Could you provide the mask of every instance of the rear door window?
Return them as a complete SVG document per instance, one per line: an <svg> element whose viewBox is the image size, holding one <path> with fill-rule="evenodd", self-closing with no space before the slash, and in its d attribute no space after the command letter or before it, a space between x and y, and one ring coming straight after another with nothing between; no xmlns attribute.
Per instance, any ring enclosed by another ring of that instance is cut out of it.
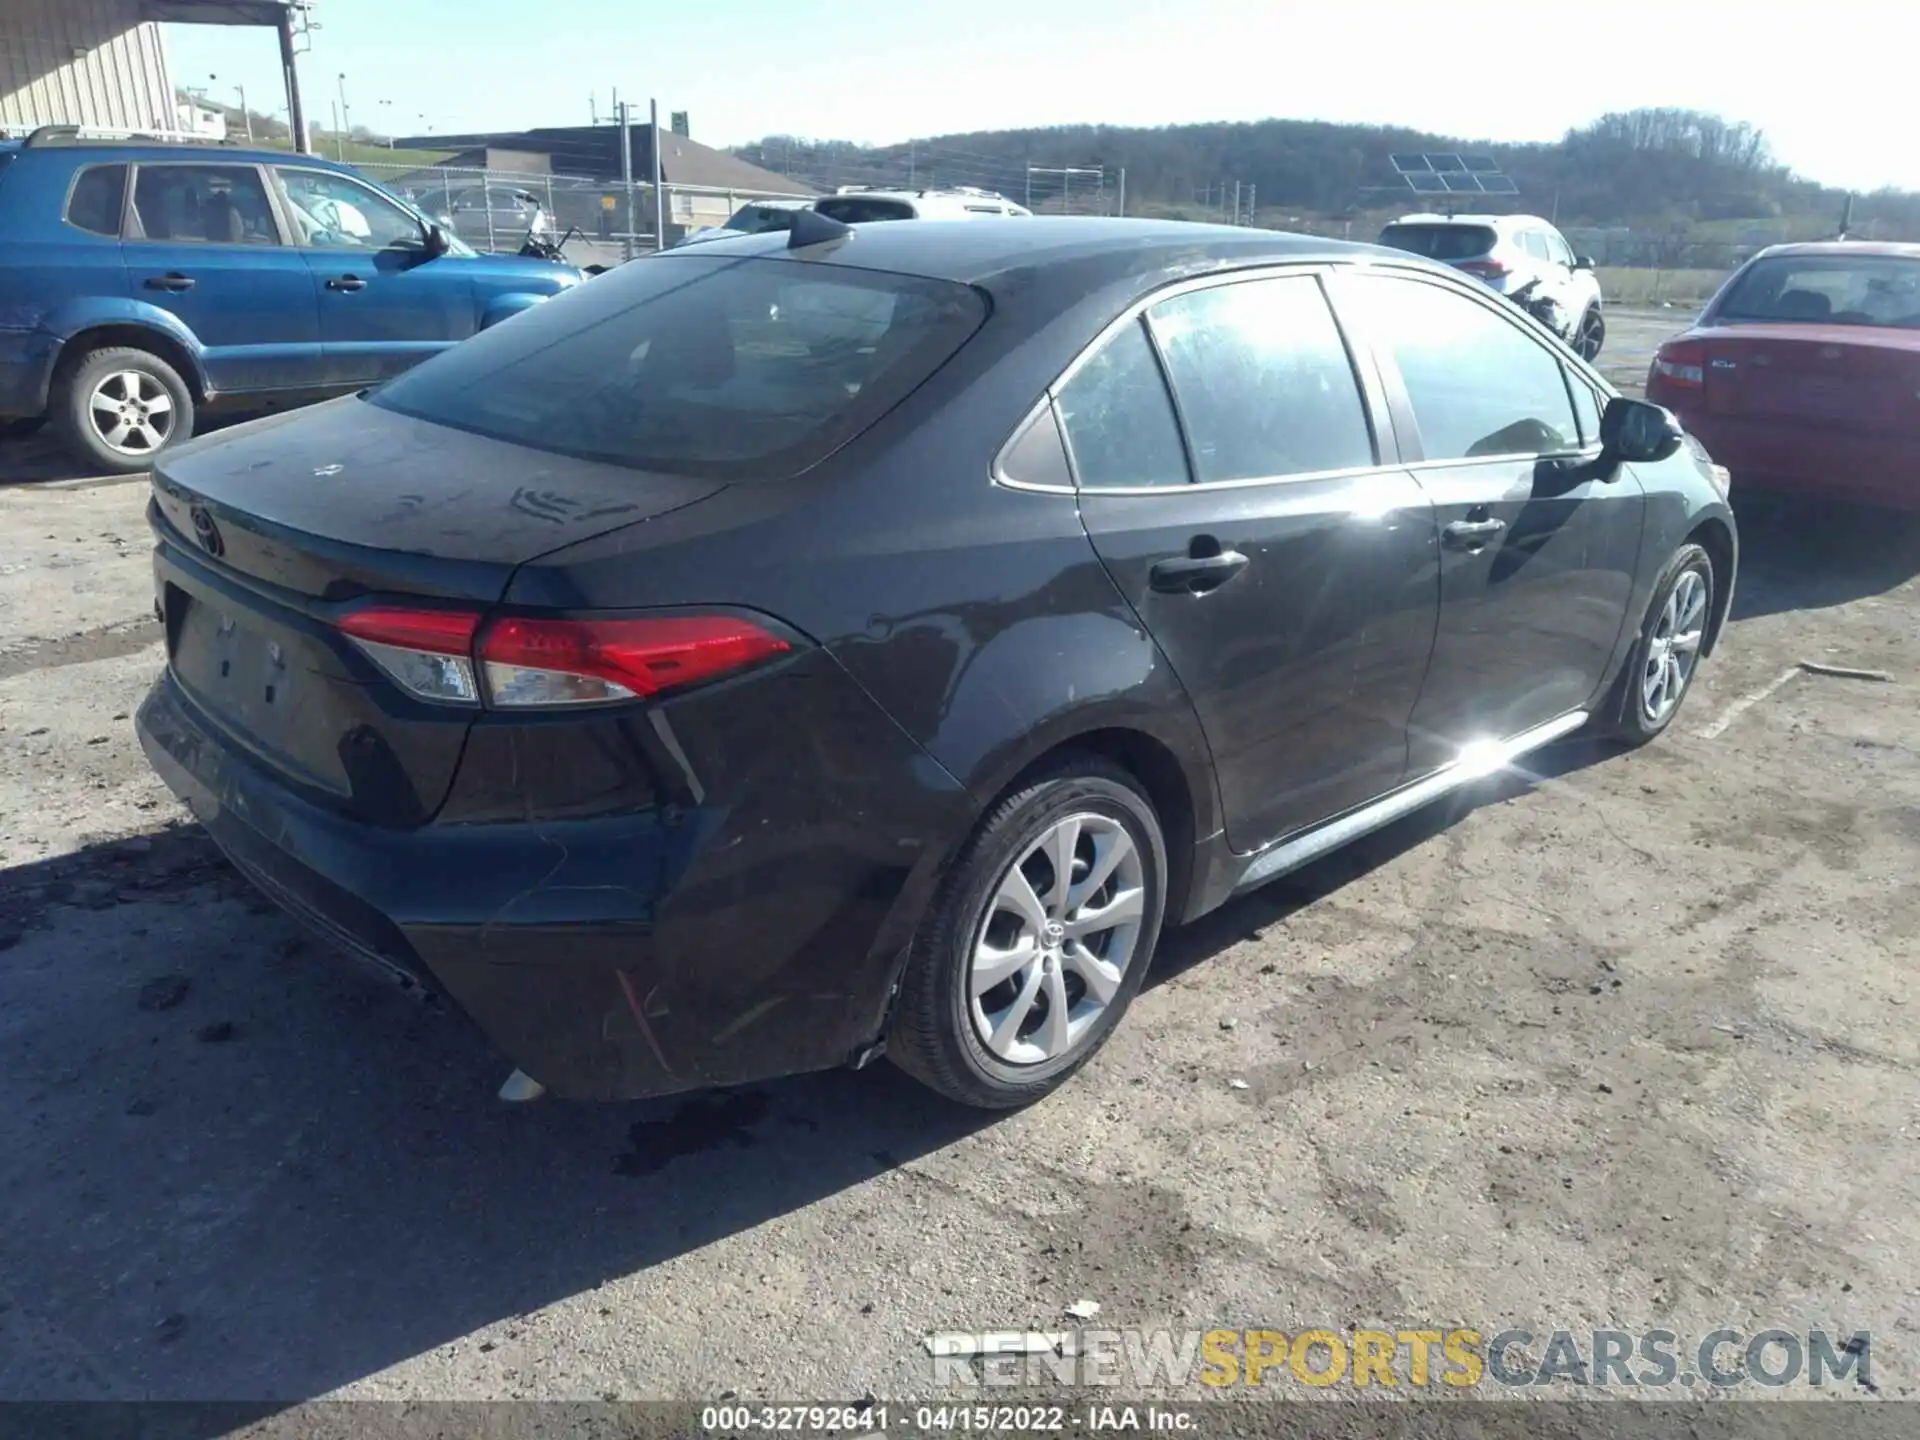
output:
<svg viewBox="0 0 1920 1440"><path fill-rule="evenodd" d="M123 164L88 166L76 177L69 197L65 218L68 224L93 234L117 238L121 233L128 168Z"/></svg>
<svg viewBox="0 0 1920 1440"><path fill-rule="evenodd" d="M152 241L279 245L278 231L258 169L244 165L142 164L137 171L134 189L134 208L142 237Z"/></svg>
<svg viewBox="0 0 1920 1440"><path fill-rule="evenodd" d="M1441 285L1394 277L1357 274L1343 278L1342 304L1350 294L1364 315L1367 332L1398 367L1428 461L1548 454L1578 449L1579 432L1560 359L1543 345L1493 309Z"/></svg>
<svg viewBox="0 0 1920 1440"><path fill-rule="evenodd" d="M1056 403L1071 450L1077 482L1083 487L1126 488L1188 484L1188 465L1172 400L1142 321L1135 320L1113 335L1056 391Z"/></svg>
<svg viewBox="0 0 1920 1440"><path fill-rule="evenodd" d="M1518 238L1523 248L1530 257L1542 261L1547 261L1551 258L1546 238L1538 231L1528 231L1522 233Z"/></svg>
<svg viewBox="0 0 1920 1440"><path fill-rule="evenodd" d="M1440 261L1454 261L1473 258L1492 252L1496 242L1494 230L1483 226L1414 223L1389 225L1382 233L1379 244Z"/></svg>
<svg viewBox="0 0 1920 1440"><path fill-rule="evenodd" d="M973 288L952 282L762 258L665 253L619 268L438 355L374 392L371 402L410 415L537 449L654 470L724 479L775 478L804 470L871 425L946 362L985 320L986 303Z"/></svg>
<svg viewBox="0 0 1920 1440"><path fill-rule="evenodd" d="M1311 275L1240 282L1187 293L1159 303L1149 312L1151 328L1163 351L1192 450L1196 481L1207 482L1254 479L1365 467L1375 464L1372 434L1348 352L1317 281Z"/></svg>

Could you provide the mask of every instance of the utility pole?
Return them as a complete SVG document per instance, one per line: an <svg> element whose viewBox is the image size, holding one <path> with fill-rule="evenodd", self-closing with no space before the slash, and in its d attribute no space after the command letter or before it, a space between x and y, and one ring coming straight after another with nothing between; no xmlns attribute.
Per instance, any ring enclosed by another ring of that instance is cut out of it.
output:
<svg viewBox="0 0 1920 1440"><path fill-rule="evenodd" d="M1241 195L1241 184L1240 180L1235 180L1233 186L1232 211L1232 223L1237 226L1241 223L1240 199Z"/></svg>
<svg viewBox="0 0 1920 1440"><path fill-rule="evenodd" d="M597 107L597 96L591 91L589 95L590 119L590 125L597 126L599 122Z"/></svg>
<svg viewBox="0 0 1920 1440"><path fill-rule="evenodd" d="M1116 215L1125 216L1126 182L1126 170L1123 165L1118 172L1118 187L1116 207Z"/></svg>
<svg viewBox="0 0 1920 1440"><path fill-rule="evenodd" d="M338 74L338 83L340 102L340 114L343 138L351 131L350 111L345 88L345 76L343 71Z"/></svg>
<svg viewBox="0 0 1920 1440"><path fill-rule="evenodd" d="M289 5L280 12L277 26L283 77L288 103L289 128L296 151L302 154L312 154L312 139L307 127L297 72L293 25L295 11Z"/></svg>
<svg viewBox="0 0 1920 1440"><path fill-rule="evenodd" d="M1257 225L1257 184L1249 182L1248 188L1247 221L1248 225Z"/></svg>
<svg viewBox="0 0 1920 1440"><path fill-rule="evenodd" d="M662 187L663 174L657 100L650 101L651 113L650 147L652 159L652 174L656 252L664 249L665 199Z"/></svg>
<svg viewBox="0 0 1920 1440"><path fill-rule="evenodd" d="M343 137L340 126L339 106L337 101L332 101L330 105L336 138L336 158L344 163L344 148Z"/></svg>
<svg viewBox="0 0 1920 1440"><path fill-rule="evenodd" d="M634 233L635 225L629 108L626 103L616 99L615 105L620 129L620 144L623 188L626 200L626 220L623 242L623 259L630 262L634 257Z"/></svg>

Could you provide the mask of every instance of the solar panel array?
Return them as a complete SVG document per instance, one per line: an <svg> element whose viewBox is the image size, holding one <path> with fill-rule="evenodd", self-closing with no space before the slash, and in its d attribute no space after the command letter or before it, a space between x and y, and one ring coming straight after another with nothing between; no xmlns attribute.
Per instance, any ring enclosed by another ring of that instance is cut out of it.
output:
<svg viewBox="0 0 1920 1440"><path fill-rule="evenodd" d="M1500 172L1496 161L1484 155L1398 153L1390 157L1395 170L1412 191L1425 194L1458 194L1519 195L1518 187L1511 178Z"/></svg>

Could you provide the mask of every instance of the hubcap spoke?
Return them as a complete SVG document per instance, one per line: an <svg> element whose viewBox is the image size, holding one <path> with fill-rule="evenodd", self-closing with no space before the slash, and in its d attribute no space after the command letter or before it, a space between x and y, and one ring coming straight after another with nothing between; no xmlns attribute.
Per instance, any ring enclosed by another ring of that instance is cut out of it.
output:
<svg viewBox="0 0 1920 1440"><path fill-rule="evenodd" d="M145 401L149 413L155 415L171 413L173 407L173 403L170 395L163 391L157 391Z"/></svg>
<svg viewBox="0 0 1920 1440"><path fill-rule="evenodd" d="M1022 941L1011 949L997 951L983 941L976 951L972 980L972 993L976 998L1017 974L1037 959L1039 951L1033 941L1024 937Z"/></svg>
<svg viewBox="0 0 1920 1440"><path fill-rule="evenodd" d="M119 415L124 402L108 394L104 384L94 392L90 402L92 410L111 415Z"/></svg>
<svg viewBox="0 0 1920 1440"><path fill-rule="evenodd" d="M135 421L122 417L104 433L104 438L109 445L121 448L125 448L128 437L132 434L135 428Z"/></svg>
<svg viewBox="0 0 1920 1440"><path fill-rule="evenodd" d="M1034 966L1029 972L1012 1004L1002 1013L994 1027L988 1041L991 1048L1003 1054L1014 1048L1018 1041L1018 1032L1034 1006L1043 978L1041 966Z"/></svg>
<svg viewBox="0 0 1920 1440"><path fill-rule="evenodd" d="M1069 817L1054 828L1047 839L1047 853L1053 869L1053 882L1046 898L1049 917L1058 921L1065 916L1072 890L1074 861L1079 841L1081 823L1078 817Z"/></svg>
<svg viewBox="0 0 1920 1440"><path fill-rule="evenodd" d="M1077 943L1071 943L1062 954L1066 966L1084 981L1089 997L1101 1005L1109 1003L1118 990L1123 976L1119 969L1089 952Z"/></svg>
<svg viewBox="0 0 1920 1440"><path fill-rule="evenodd" d="M1099 892L1121 863L1133 853L1133 842L1124 830L1116 826L1109 830L1092 834L1094 856L1087 875L1073 885L1069 896L1068 907L1070 912L1078 911L1090 898Z"/></svg>
<svg viewBox="0 0 1920 1440"><path fill-rule="evenodd" d="M1670 642L1671 651L1690 654L1697 651L1702 639L1702 632L1697 629L1674 635Z"/></svg>
<svg viewBox="0 0 1920 1440"><path fill-rule="evenodd" d="M1042 967L1047 1006L1045 1015L1034 1039L1048 1060L1064 1054L1070 1046L1071 1019L1070 1007L1062 970L1058 962Z"/></svg>
<svg viewBox="0 0 1920 1440"><path fill-rule="evenodd" d="M996 897L996 907L1017 915L1036 936L1045 929L1048 918L1047 911L1017 863L1004 881Z"/></svg>
<svg viewBox="0 0 1920 1440"><path fill-rule="evenodd" d="M1110 902L1096 909L1082 909L1070 917L1063 925L1068 938L1084 937L1108 930L1128 921L1138 920L1144 914L1144 891L1138 888L1118 892Z"/></svg>

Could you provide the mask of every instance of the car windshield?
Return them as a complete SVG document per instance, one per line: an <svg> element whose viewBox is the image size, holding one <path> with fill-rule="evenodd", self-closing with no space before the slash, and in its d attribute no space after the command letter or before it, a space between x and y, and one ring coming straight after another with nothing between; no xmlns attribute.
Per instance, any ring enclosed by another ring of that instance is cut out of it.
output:
<svg viewBox="0 0 1920 1440"><path fill-rule="evenodd" d="M707 258L674 253L628 265L458 345L371 393L370 401L390 410L529 447L641 468L726 479L778 477L806 469L873 423L950 357L986 317L985 303L975 290L957 283L759 258Z"/></svg>
<svg viewBox="0 0 1920 1440"><path fill-rule="evenodd" d="M1920 260L1894 256L1823 256L1761 258L1742 274L1716 311L1716 320L1784 323L1821 323L1903 329L1920 328Z"/></svg>
<svg viewBox="0 0 1920 1440"><path fill-rule="evenodd" d="M914 216L913 206L903 201L865 197L842 196L827 198L817 202L814 208L820 213L842 223L853 224L910 219Z"/></svg>
<svg viewBox="0 0 1920 1440"><path fill-rule="evenodd" d="M1468 259L1489 253L1497 243L1495 233L1490 227L1438 224L1395 224L1385 228L1378 239L1381 245L1441 261Z"/></svg>

